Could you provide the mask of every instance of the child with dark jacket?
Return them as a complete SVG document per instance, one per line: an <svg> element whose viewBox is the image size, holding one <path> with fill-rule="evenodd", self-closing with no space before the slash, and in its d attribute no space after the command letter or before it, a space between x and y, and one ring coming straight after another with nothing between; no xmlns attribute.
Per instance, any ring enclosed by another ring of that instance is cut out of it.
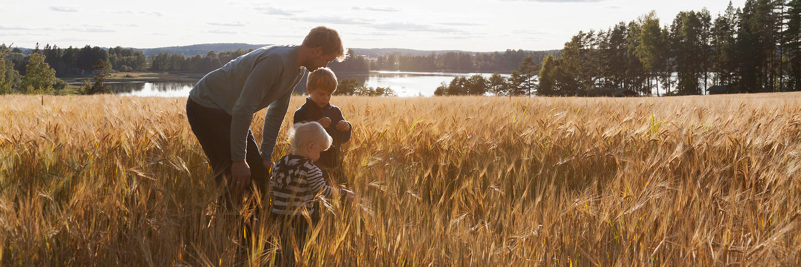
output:
<svg viewBox="0 0 801 267"><path fill-rule="evenodd" d="M294 123L315 121L322 125L326 131L333 139L332 147L322 153L319 160L314 163L323 171L323 176L330 181L337 183L343 183L345 179L342 170L342 158L343 158L341 146L351 138L352 130L352 126L344 117L340 109L329 103L331 96L336 89L337 85L337 79L334 73L328 68L319 68L308 75L307 84L307 91L309 94L305 104L300 107L294 114Z"/></svg>

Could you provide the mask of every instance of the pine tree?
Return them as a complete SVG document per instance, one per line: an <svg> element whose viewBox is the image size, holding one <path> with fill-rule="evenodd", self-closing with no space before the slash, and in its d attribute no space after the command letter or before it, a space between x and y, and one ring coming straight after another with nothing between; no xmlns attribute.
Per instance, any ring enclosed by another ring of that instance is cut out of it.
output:
<svg viewBox="0 0 801 267"><path fill-rule="evenodd" d="M801 0L791 0L788 4L788 26L784 36L786 45L784 48L788 57L788 63L789 67L788 74L788 87L792 90L797 91L801 90Z"/></svg>
<svg viewBox="0 0 801 267"><path fill-rule="evenodd" d="M657 77L664 62L666 55L665 51L667 46L662 34L662 30L659 19L656 17L656 13L653 11L640 19L640 23L641 27L639 33L636 37L639 44L635 49L636 56L641 62L647 76L646 78L648 82L647 91L651 91L653 87L651 83L652 77Z"/></svg>
<svg viewBox="0 0 801 267"><path fill-rule="evenodd" d="M15 76L20 75L13 68L13 64L9 61L5 60L5 58L10 52L8 48L3 43L0 47L0 94L8 94L12 92L15 81Z"/></svg>
<svg viewBox="0 0 801 267"><path fill-rule="evenodd" d="M104 82L109 74L110 74L111 70L111 65L108 61L98 60L96 64L93 67L95 73L95 77L93 79L93 83L91 87L83 89L85 94L99 94L110 93L110 86Z"/></svg>
<svg viewBox="0 0 801 267"><path fill-rule="evenodd" d="M503 93L503 88L507 81L505 77L501 76L499 73L495 72L496 73L493 73L489 80L489 85L491 92L497 95L502 95Z"/></svg>
<svg viewBox="0 0 801 267"><path fill-rule="evenodd" d="M736 42L735 35L738 23L737 18L737 11L730 2L724 14L717 17L714 22L711 32L711 44L713 52L709 68L715 74L713 84L720 85L727 85L731 86L737 82L736 75L735 48Z"/></svg>
<svg viewBox="0 0 801 267"><path fill-rule="evenodd" d="M557 61L552 55L547 55L544 60L542 64L542 68L540 69L539 76L540 81L538 91L538 95L555 95L556 80L556 76Z"/></svg>
<svg viewBox="0 0 801 267"><path fill-rule="evenodd" d="M699 80L701 79L704 65L703 52L706 48L706 44L702 37L703 25L702 19L703 15L694 11L680 12L675 19L671 27L671 37L672 43L671 47L675 50L673 54L675 59L678 78L678 90L680 94L701 94Z"/></svg>
<svg viewBox="0 0 801 267"><path fill-rule="evenodd" d="M533 57L527 55L522 61L518 70L522 77L523 81L522 87L527 91L529 97L531 97L531 92L534 88L536 80L536 76L538 71L539 66L534 62Z"/></svg>
<svg viewBox="0 0 801 267"><path fill-rule="evenodd" d="M626 70L624 78L624 87L638 92L641 94L648 95L652 93L651 87L646 85L647 72L637 54L637 49L641 44L640 39L637 37L641 35L642 26L637 22L632 20L627 27L628 31L626 42L626 59ZM659 91L657 89L657 95L659 95Z"/></svg>

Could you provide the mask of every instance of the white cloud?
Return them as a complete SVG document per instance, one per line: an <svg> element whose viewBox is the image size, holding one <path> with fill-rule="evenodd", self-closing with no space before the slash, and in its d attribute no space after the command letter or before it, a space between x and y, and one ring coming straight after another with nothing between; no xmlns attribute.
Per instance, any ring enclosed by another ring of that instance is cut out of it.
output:
<svg viewBox="0 0 801 267"><path fill-rule="evenodd" d="M265 14L271 15L288 16L295 16L297 12L298 13L301 13L301 11L291 10L287 10L271 7L258 7L254 9L261 11Z"/></svg>
<svg viewBox="0 0 801 267"><path fill-rule="evenodd" d="M238 22L230 22L226 23L220 22L211 22L207 23L208 25L217 26L236 27L246 26L246 23L240 22L236 21Z"/></svg>
<svg viewBox="0 0 801 267"><path fill-rule="evenodd" d="M366 19L336 16L321 16L319 17L310 17L296 18L295 20L306 22L318 23L325 24L330 24L351 25L361 25L368 24L372 22L372 20Z"/></svg>
<svg viewBox="0 0 801 267"><path fill-rule="evenodd" d="M51 5L50 10L60 12L77 12L78 10L76 8L63 6L52 6Z"/></svg>
<svg viewBox="0 0 801 267"><path fill-rule="evenodd" d="M353 7L352 10L362 11L366 11L385 12L398 12L401 10L400 9L389 7L385 7L381 8L377 7Z"/></svg>

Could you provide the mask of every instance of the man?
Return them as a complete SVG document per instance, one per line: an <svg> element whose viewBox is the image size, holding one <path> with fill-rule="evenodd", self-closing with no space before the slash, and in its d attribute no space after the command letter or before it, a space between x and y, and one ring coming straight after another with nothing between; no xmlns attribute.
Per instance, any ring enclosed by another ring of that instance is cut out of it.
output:
<svg viewBox="0 0 801 267"><path fill-rule="evenodd" d="M230 190L237 195L250 186L253 178L259 188L264 188L268 181L267 173L273 165L271 158L278 134L288 107L291 93L306 71L313 71L335 60L342 61L346 56L338 33L332 29L321 26L311 30L304 40L301 46L273 46L263 47L230 61L222 67L207 74L196 84L190 92L187 104L187 116L193 132L198 139L213 169L215 180L219 183L228 181ZM265 118L260 152L250 129L253 114L268 106Z"/></svg>

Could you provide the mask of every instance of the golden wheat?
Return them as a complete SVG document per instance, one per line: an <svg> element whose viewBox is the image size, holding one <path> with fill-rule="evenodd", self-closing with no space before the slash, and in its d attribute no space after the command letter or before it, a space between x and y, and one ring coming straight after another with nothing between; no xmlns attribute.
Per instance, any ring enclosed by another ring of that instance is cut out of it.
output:
<svg viewBox="0 0 801 267"><path fill-rule="evenodd" d="M346 146L347 186L359 196L353 203L329 202L323 219L299 254L302 265L418 266L641 265L721 265L726 264L799 266L801 258L801 93L657 98L508 98L480 97L392 98L336 97L332 100L354 125L353 139ZM185 119L185 98L149 98L106 96L0 96L0 209L0 265L207 265L271 265L279 232L263 211L251 228L242 226L241 218L266 200L255 194L237 214L216 208L215 201L222 191L212 180L207 162ZM284 138L292 113L304 100L294 96L274 156L275 160L289 151ZM253 129L261 129L263 112L255 115Z"/></svg>

